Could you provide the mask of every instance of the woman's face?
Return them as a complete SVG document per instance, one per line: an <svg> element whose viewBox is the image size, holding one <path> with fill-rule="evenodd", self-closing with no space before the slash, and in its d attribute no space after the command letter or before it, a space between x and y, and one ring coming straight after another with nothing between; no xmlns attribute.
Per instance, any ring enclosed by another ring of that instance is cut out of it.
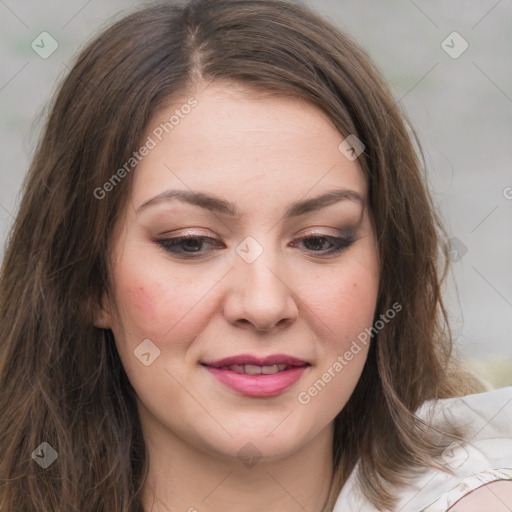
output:
<svg viewBox="0 0 512 512"><path fill-rule="evenodd" d="M173 440L218 457L237 457L249 450L270 459L284 458L321 434L332 434L333 419L346 404L360 376L369 347L357 337L373 324L378 288L378 251L367 205L367 182L356 160L349 159L337 148L344 139L324 113L312 106L293 99L261 98L248 90L213 83L194 96L193 108L184 107L188 98L163 111L151 121L144 141L149 149L134 171L131 199L117 226L111 269L113 292L97 319L97 325L112 328L120 358L136 394L144 433L164 442ZM342 191L335 200L313 200L335 191Z"/></svg>

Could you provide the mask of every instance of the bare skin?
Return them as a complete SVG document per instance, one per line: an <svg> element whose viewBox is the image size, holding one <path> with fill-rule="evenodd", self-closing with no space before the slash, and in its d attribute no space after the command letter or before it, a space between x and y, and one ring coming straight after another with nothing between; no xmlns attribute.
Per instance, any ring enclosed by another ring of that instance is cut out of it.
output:
<svg viewBox="0 0 512 512"><path fill-rule="evenodd" d="M456 504L448 510L451 512L480 512L484 510L491 510L494 512L510 512L512 509L512 481L497 481L482 486L476 489L456 503Z"/></svg>

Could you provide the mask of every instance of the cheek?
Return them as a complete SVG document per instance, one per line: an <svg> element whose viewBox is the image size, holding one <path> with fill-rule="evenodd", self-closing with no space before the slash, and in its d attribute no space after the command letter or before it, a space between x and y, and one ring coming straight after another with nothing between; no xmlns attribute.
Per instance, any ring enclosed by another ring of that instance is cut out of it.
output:
<svg viewBox="0 0 512 512"><path fill-rule="evenodd" d="M161 291L152 289L150 292L146 287L150 283L146 283L138 285L135 287L130 287L126 290L125 295L128 299L130 304L130 308L135 318L144 319L145 322L154 322L158 317L155 302L161 295Z"/></svg>
<svg viewBox="0 0 512 512"><path fill-rule="evenodd" d="M116 287L116 303L119 314L119 323L131 334L141 334L146 337L150 337L150 333L154 333L155 329L162 320L159 304L173 298L167 296L168 292L162 288L158 282L152 280L147 274L143 275L138 275L137 271L133 271L133 267L126 266L120 268L117 274Z"/></svg>
<svg viewBox="0 0 512 512"><path fill-rule="evenodd" d="M169 356L173 360L180 360L202 327L195 315L201 308L192 308L197 292L175 280L171 280L160 274L155 266L150 273L142 265L132 265L125 261L123 265L119 265L116 274L116 317L114 333L115 343L126 373L137 392L144 394L144 389L149 389L169 380L168 375L156 369L164 370L162 365L167 366ZM144 340L150 340L160 351L158 358L148 367L142 366L140 360L133 355Z"/></svg>
<svg viewBox="0 0 512 512"><path fill-rule="evenodd" d="M203 327L202 323L207 316L208 301L204 299L205 291L199 282L191 283L189 279L175 271L170 272L168 268L163 267L156 262L143 264L137 261L131 261L127 258L118 266L116 274L116 301L118 316L119 331L124 333L124 342L135 346L144 339L148 338L161 348L176 349L188 344Z"/></svg>
<svg viewBox="0 0 512 512"><path fill-rule="evenodd" d="M365 329L372 327L378 290L378 281L373 273L363 266L350 262L336 272L337 279L333 279L332 271L329 279L320 278L315 280L322 290L315 288L316 294L311 295L308 306L315 311L315 329L322 342L318 346L320 350L318 354L318 366L308 379L302 385L296 398L301 406L313 412L319 422L328 423L340 412L349 399L359 379L366 360L371 341Z"/></svg>
<svg viewBox="0 0 512 512"><path fill-rule="evenodd" d="M309 305L313 308L316 315L325 325L325 339L332 341L333 349L341 350L364 329L371 325L374 316L378 291L378 281L373 272L356 262L347 265L336 272L334 278L332 271L323 278L316 280L314 288L309 291Z"/></svg>

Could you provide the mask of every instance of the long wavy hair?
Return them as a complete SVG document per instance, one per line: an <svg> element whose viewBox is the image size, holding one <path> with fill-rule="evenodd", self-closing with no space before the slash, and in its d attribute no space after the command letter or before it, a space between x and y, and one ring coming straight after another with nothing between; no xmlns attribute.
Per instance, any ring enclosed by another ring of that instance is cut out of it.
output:
<svg viewBox="0 0 512 512"><path fill-rule="evenodd" d="M334 477L324 511L331 511L339 492L358 461L358 481L369 500L380 510L393 507L397 490L417 468L438 467L439 446L427 434L427 426L415 418L414 411L428 399L459 396L484 389L477 379L464 369L454 353L448 319L441 295L449 264L446 233L432 203L424 178L424 159L416 135L367 55L349 38L307 6L282 0L200 0L182 4L166 2L136 10L108 27L82 50L53 98L46 123L23 186L19 209L9 235L1 272L0 293L0 511L5 512L142 512L141 498L148 462L133 390L121 364L111 331L92 325L103 292L111 290L109 263L113 229L130 192L134 169L101 200L94 191L103 186L140 145L151 118L174 99L200 82L241 83L256 91L301 98L325 112L343 136L354 133L366 146L358 161L368 179L369 199L380 254L380 284L375 319L397 302L404 310L373 338L362 375L345 408L336 416L333 449ZM45 470L34 462L32 454L45 441L58 453L57 461Z"/></svg>

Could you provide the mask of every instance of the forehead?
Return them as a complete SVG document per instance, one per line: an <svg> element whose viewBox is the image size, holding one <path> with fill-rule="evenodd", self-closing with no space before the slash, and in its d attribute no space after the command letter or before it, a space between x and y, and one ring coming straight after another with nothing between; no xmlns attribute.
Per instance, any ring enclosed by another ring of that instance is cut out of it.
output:
<svg viewBox="0 0 512 512"><path fill-rule="evenodd" d="M317 193L339 186L355 189L364 197L366 193L366 179L358 162L347 159L338 148L345 137L338 131L326 113L320 109L298 98L270 96L238 86L229 86L214 83L193 94L181 97L159 111L148 124L143 141L150 141L151 149L138 165L133 181L133 196L138 204L152 194L161 193L167 188L223 191L232 198L256 195L272 196L275 201L282 202L290 196L304 195L311 188Z"/></svg>

